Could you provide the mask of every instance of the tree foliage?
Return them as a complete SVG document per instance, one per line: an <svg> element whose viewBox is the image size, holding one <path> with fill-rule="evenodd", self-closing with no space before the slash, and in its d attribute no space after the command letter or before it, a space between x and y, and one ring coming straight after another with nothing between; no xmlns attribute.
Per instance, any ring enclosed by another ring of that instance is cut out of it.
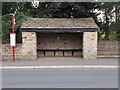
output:
<svg viewBox="0 0 120 90"><path fill-rule="evenodd" d="M104 21L98 24L100 28L100 32L99 33L100 39L109 40L119 40L119 37L116 36L119 36L118 33L119 35L118 31L120 31L120 29L119 28L115 28L119 26L118 22L116 22L120 20L120 11L119 13L120 9L120 2L103 2L105 3L100 2L102 3L97 3L98 7L97 6L98 10L104 11L102 12L105 12L104 15L105 13L104 18L105 18ZM101 36L105 35L104 36L104 37Z"/></svg>
<svg viewBox="0 0 120 90"><path fill-rule="evenodd" d="M8 14L7 14L3 16L2 19L2 42L5 43L9 43L9 35L11 31L11 16Z"/></svg>
<svg viewBox="0 0 120 90"><path fill-rule="evenodd" d="M58 18L78 18L82 17L86 18L84 17L89 17L91 13L91 10L95 8L95 3L91 2L81 3L83 2L53 2L49 3L40 3L40 4L36 13L36 17L46 17L46 16Z"/></svg>
<svg viewBox="0 0 120 90"><path fill-rule="evenodd" d="M29 13L30 14L31 13L31 8L33 7L31 6L30 2L4 2L2 3L2 15L5 15L5 14L15 13L15 12L17 13L17 12ZM16 12L16 11L18 11Z"/></svg>
<svg viewBox="0 0 120 90"><path fill-rule="evenodd" d="M113 22L110 26L110 32L111 30L110 36L110 40L120 40L120 20L117 20L119 21Z"/></svg>
<svg viewBox="0 0 120 90"><path fill-rule="evenodd" d="M120 36L120 16L120 2L103 2L105 3L99 2L96 3L92 2L40 2L39 7L37 8L33 8L30 2L3 2L2 13L2 35L4 44L9 42L9 34L11 31L11 18L10 13L16 13L15 17L16 19L15 31L17 32L17 36L18 42L21 42L21 35L19 31L20 27L25 20L30 17L45 18L86 18L90 17L94 18L95 21L100 28L99 35L99 39L112 40L119 40ZM100 14L96 14L92 12L96 9L100 10L106 13L103 14L105 14L104 18L105 18L103 22L99 22L98 18L96 17ZM115 21L112 21L113 17L113 12L115 15Z"/></svg>
<svg viewBox="0 0 120 90"><path fill-rule="evenodd" d="M12 27L11 29L12 23L11 19L12 21L11 16L10 14L6 14L2 16L2 42L5 43L9 43L9 36L12 29ZM21 42L21 33L19 31L20 27L25 20L28 20L26 19L30 17L30 16L26 14L25 14L22 12L18 12L15 17L15 22L16 20L15 25L15 31L17 35L17 43Z"/></svg>

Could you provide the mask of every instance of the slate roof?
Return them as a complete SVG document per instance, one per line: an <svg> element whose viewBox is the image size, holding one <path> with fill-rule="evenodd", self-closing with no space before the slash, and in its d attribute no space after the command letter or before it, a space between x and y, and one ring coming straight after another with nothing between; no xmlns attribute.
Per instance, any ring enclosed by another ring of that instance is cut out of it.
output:
<svg viewBox="0 0 120 90"><path fill-rule="evenodd" d="M58 30L63 30L82 29L91 30L89 29L94 30L92 29L97 30L98 30L98 27L94 21L93 18L31 18L29 19L25 22L23 23L21 27L21 31L38 31L45 30L43 31L48 30L46 31L51 30L55 30L53 31L60 29Z"/></svg>

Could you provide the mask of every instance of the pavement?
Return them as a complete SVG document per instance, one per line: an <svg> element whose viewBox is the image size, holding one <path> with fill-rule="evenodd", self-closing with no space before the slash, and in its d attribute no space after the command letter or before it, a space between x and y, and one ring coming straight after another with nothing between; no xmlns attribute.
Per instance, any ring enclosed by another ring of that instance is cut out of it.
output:
<svg viewBox="0 0 120 90"><path fill-rule="evenodd" d="M42 69L46 68L44 69L57 68L118 68L118 58L101 58L94 60L83 60L82 58L76 57L41 57L43 58L39 58L36 60L18 60L14 62L10 61L12 60L7 61L3 61L2 63L2 67L0 67L0 68L5 69L25 69L23 68L30 69Z"/></svg>

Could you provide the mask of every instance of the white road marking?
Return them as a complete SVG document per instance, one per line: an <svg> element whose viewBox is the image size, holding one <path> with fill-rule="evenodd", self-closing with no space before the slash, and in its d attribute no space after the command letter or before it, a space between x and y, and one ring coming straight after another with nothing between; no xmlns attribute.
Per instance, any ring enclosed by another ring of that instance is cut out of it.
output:
<svg viewBox="0 0 120 90"><path fill-rule="evenodd" d="M56 69L59 68L57 69L62 68L64 69L65 68L118 68L118 66L114 66L110 65L112 66L108 65L82 65L80 66L6 66L0 67L0 69Z"/></svg>

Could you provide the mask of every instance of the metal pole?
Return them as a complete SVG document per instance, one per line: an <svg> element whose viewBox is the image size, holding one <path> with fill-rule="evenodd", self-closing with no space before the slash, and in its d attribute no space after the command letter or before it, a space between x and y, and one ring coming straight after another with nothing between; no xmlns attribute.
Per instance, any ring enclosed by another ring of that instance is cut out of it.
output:
<svg viewBox="0 0 120 90"><path fill-rule="evenodd" d="M14 15L12 15L12 33L14 33Z"/></svg>
<svg viewBox="0 0 120 90"><path fill-rule="evenodd" d="M15 53L14 46L12 46L12 60L14 63L15 59ZM12 15L12 33L14 33L14 15Z"/></svg>

